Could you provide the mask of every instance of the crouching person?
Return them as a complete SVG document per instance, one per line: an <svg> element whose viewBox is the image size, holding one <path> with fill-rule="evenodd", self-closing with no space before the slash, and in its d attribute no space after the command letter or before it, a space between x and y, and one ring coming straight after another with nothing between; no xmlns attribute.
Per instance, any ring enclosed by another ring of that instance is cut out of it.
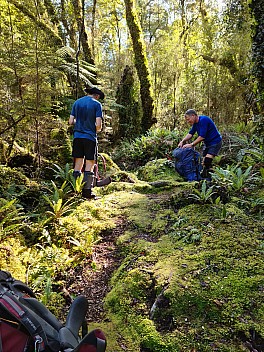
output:
<svg viewBox="0 0 264 352"><path fill-rule="evenodd" d="M204 144L203 151L203 169L201 174L201 178L210 179L210 173L212 165L213 158L218 154L221 148L222 144L222 137L217 128L215 124L210 117L203 115L198 115L196 111L192 109L190 109L185 112L185 120L192 126L190 130L186 136L182 139L178 145L178 147L183 148L192 148L201 142L205 143ZM190 141L195 133L197 133L197 138L193 142L184 144Z"/></svg>

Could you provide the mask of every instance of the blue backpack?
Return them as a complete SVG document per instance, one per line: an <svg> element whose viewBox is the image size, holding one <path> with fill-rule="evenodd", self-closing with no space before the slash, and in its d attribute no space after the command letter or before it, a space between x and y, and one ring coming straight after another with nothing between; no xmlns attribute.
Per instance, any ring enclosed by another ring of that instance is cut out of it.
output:
<svg viewBox="0 0 264 352"><path fill-rule="evenodd" d="M200 173L202 169L201 157L200 153L191 148L177 148L173 150L172 154L175 160L175 168L178 173L187 181L199 181L202 179Z"/></svg>

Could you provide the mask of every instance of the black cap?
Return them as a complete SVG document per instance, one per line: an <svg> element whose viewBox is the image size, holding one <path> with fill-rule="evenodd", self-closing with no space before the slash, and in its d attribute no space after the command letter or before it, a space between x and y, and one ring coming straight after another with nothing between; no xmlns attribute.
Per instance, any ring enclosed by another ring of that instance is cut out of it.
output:
<svg viewBox="0 0 264 352"><path fill-rule="evenodd" d="M88 94L91 95L95 94L99 95L101 100L103 100L105 96L103 92L99 89L95 87L87 87L83 90Z"/></svg>

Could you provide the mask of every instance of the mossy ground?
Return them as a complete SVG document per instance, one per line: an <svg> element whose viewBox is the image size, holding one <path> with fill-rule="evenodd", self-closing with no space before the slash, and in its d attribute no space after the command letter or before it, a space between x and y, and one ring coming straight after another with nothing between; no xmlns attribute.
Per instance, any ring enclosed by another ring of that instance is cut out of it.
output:
<svg viewBox="0 0 264 352"><path fill-rule="evenodd" d="M116 241L119 252L123 259L111 279L111 289L105 298L105 306L106 316L104 321L91 324L90 329L98 325L105 331L108 342L107 352L131 351L136 352L222 351L231 352L248 351L248 346L256 347L257 351L261 351L264 336L263 263L263 219L247 207L243 207L240 197L231 197L227 204L209 202L205 204L194 203L190 196L199 185L195 183L185 183L176 174L174 180L171 168L163 159L150 163L136 175L122 172L114 165L110 175L114 175L113 182L107 187L94 189L101 198L95 202L84 201L70 214L59 219L52 228L42 225L45 231L53 235L51 247L45 242L42 251L26 248L26 243L7 238L1 244L1 252L8 248L20 259L9 263L7 256L1 257L1 268L7 270L14 265L15 274L22 280L28 265L34 264L35 273L46 271L52 277L58 275L58 270L67 271L67 267L74 265L74 255L76 249L76 259L92 257L92 247L105 233L113 230L118 216L126 219L127 225ZM251 196L255 198L263 192L262 188L257 191L253 190ZM74 245L69 246L69 238L76 239ZM67 247L60 248L57 239L59 235L61 244ZM48 271L45 267L48 257L50 261ZM35 260L28 258L34 254Z"/></svg>
<svg viewBox="0 0 264 352"><path fill-rule="evenodd" d="M262 220L256 218L233 202L225 204L225 214L221 204L191 204L184 197L197 185L194 183L175 183L170 189L154 194L152 192L140 193L127 189L105 197L115 197L117 206L124 210L130 225L125 233L119 238L118 243L125 256L123 262L112 278L112 289L106 297L105 304L111 323L111 327L115 326L118 336L122 336L122 343L126 351L237 351L248 351L247 345L260 347L263 342L259 336L264 336L263 294L264 278ZM112 340L108 352L123 351L120 341L117 337L116 344Z"/></svg>

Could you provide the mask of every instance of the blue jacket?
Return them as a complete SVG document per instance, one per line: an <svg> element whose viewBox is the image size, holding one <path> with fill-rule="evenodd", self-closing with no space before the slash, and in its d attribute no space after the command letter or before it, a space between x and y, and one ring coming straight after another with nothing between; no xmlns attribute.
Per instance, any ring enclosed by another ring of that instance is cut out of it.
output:
<svg viewBox="0 0 264 352"><path fill-rule="evenodd" d="M222 139L222 137L218 130L216 126L210 117L204 115L200 115L199 117L199 121L193 125L189 132L189 133L193 135L196 133L200 136L204 138L204 142L207 147L220 143Z"/></svg>

